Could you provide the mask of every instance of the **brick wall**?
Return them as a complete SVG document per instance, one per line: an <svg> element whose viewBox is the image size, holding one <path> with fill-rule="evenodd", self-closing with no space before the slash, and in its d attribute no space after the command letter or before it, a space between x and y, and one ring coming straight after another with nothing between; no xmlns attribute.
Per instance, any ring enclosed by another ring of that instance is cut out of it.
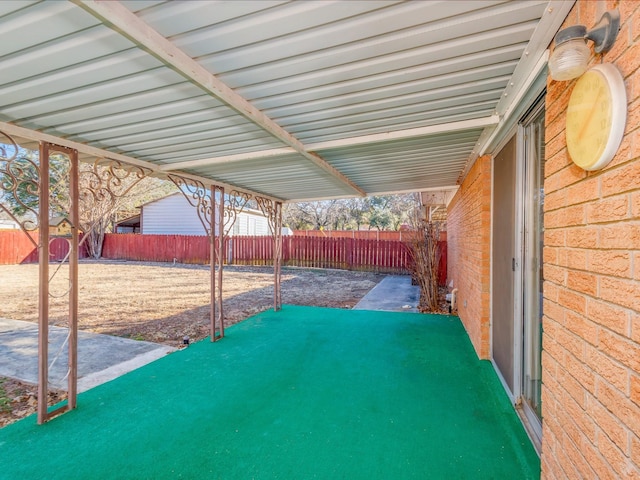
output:
<svg viewBox="0 0 640 480"><path fill-rule="evenodd" d="M458 288L458 313L480 358L488 360L490 353L489 335L490 251L491 159L489 155L478 159L468 173L460 188L449 205L447 216L448 260L448 272L449 282L453 280L455 288Z"/></svg>
<svg viewBox="0 0 640 480"><path fill-rule="evenodd" d="M588 173L573 165L568 157L564 136L565 113L571 89L575 82L554 82L549 78L546 103L545 234L544 266L543 409L542 475L544 479L584 478L640 478L640 160L640 2L633 0L620 2L583 0L577 2L565 25L584 24L591 28L606 9L618 6L621 13L622 28L614 48L604 56L604 61L614 63L625 77L629 109L624 140L614 160L604 170Z"/></svg>

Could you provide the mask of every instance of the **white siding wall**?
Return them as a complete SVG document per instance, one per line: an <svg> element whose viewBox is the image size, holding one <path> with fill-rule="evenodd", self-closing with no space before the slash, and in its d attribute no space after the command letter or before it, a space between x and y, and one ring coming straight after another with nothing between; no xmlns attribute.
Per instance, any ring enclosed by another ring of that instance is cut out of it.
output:
<svg viewBox="0 0 640 480"><path fill-rule="evenodd" d="M206 232L196 212L196 208L192 206L182 194L178 193L161 199L143 206L141 228L143 234L170 234L193 235L206 235Z"/></svg>
<svg viewBox="0 0 640 480"><path fill-rule="evenodd" d="M192 206L182 194L175 194L142 206L142 212L141 233L146 234L206 235L206 232L196 212L196 208ZM229 235L270 235L267 218L257 212L244 211L239 214Z"/></svg>
<svg viewBox="0 0 640 480"><path fill-rule="evenodd" d="M234 225L232 232L233 235L270 235L267 218L260 214L251 212L243 211L238 216Z"/></svg>
<svg viewBox="0 0 640 480"><path fill-rule="evenodd" d="M12 220L8 220L0 219L0 229L19 229L20 227L18 223Z"/></svg>

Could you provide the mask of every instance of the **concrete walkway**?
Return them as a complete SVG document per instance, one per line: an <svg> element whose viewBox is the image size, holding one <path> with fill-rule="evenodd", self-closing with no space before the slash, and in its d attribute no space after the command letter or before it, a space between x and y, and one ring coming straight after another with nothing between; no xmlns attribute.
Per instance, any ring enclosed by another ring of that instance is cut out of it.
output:
<svg viewBox="0 0 640 480"><path fill-rule="evenodd" d="M78 336L78 390L81 392L113 379L159 358L175 350L174 348L149 342L131 340L113 336L79 331ZM13 378L36 385L38 378L38 329L35 323L0 318L0 375ZM68 368L66 342L69 329L51 326L49 338L49 382L51 387L66 390L67 386L66 376Z"/></svg>
<svg viewBox="0 0 640 480"><path fill-rule="evenodd" d="M404 311L407 312L418 312L417 307L419 300L420 291L418 286L411 284L411 277L407 275L403 276L394 275L386 277L378 284L353 307L354 310Z"/></svg>

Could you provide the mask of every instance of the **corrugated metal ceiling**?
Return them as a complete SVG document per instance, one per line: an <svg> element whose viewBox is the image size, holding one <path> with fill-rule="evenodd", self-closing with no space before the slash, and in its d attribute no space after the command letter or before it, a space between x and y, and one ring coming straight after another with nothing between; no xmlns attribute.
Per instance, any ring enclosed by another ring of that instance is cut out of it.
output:
<svg viewBox="0 0 640 480"><path fill-rule="evenodd" d="M285 200L339 197L367 193L413 191L454 186L480 146L499 125L535 69L544 64L545 50L573 2L521 1L292 1L222 1L29 2L0 1L0 131L16 125L39 134L54 135L62 143L75 142L149 163L158 172L182 172Z"/></svg>

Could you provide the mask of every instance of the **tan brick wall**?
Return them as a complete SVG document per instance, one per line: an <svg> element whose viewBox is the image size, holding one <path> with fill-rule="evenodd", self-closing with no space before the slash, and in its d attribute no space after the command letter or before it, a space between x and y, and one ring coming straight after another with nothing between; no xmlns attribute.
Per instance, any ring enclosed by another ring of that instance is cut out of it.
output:
<svg viewBox="0 0 640 480"><path fill-rule="evenodd" d="M583 24L591 27L606 9L620 6L622 28L614 48L604 56L604 61L614 63L625 77L628 99L628 117L624 140L614 160L601 171L588 173L573 165L568 157L564 136L565 114L570 92L575 82L554 82L549 78L546 103L545 236L544 265L543 412L542 479L585 478L640 478L640 160L640 2L635 0L622 2L582 0L577 2L564 25Z"/></svg>
<svg viewBox="0 0 640 480"><path fill-rule="evenodd" d="M454 287L458 289L458 313L467 331L478 356L483 359L488 359L490 354L489 333L490 253L491 158L487 155L478 159L468 173L464 181L449 206L447 215L448 263L448 278L454 282Z"/></svg>

